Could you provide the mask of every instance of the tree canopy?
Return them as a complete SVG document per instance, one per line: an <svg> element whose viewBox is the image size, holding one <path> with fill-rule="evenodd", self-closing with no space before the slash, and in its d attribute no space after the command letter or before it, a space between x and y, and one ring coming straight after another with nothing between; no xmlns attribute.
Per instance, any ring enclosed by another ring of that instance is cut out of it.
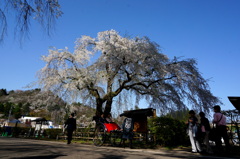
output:
<svg viewBox="0 0 240 159"><path fill-rule="evenodd" d="M28 35L29 27L30 27L30 23L32 19L37 20L43 27L47 32L49 34L52 27L56 19L62 15L58 1L59 0L2 0L0 3L0 42L3 42L5 37L6 37L8 28L8 20L10 15L15 14L16 18L15 25L15 35L19 34L19 38L22 39Z"/></svg>
<svg viewBox="0 0 240 159"><path fill-rule="evenodd" d="M83 36L76 40L75 50L71 53L67 47L64 49L51 48L48 55L41 58L47 64L38 73L38 81L41 88L57 93L61 96L65 96L65 99L81 100L85 103L96 105L97 115L110 112L113 104L117 104L114 99L123 95L132 95L138 103L142 99L146 100L150 107L156 108L162 112L169 112L169 110L177 110L188 107L207 112L211 106L219 102L219 99L212 94L208 85L208 81L204 79L196 66L196 60L192 59L178 59L180 58L169 59L165 54L161 53L160 46L146 37L122 37L116 30L110 30L99 32L96 38L88 36Z"/></svg>

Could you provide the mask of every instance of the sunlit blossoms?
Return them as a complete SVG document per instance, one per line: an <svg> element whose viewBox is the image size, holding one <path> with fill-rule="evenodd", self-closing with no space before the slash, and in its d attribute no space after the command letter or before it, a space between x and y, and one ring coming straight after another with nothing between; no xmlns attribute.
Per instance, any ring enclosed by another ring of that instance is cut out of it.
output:
<svg viewBox="0 0 240 159"><path fill-rule="evenodd" d="M208 111L211 106L220 100L211 94L207 81L202 77L198 70L194 59L170 59L165 55L160 52L159 45L151 41L146 37L137 37L133 38L127 37L123 37L113 29L108 31L100 32L96 38L84 36L76 40L76 44L74 52L70 52L68 48L62 49L50 49L48 55L41 58L47 65L38 72L39 85L46 90L50 90L69 100L79 100L90 105L96 106L97 114L111 112L112 106L117 107L122 103L124 99L118 97L123 97L127 95L132 95L137 103L143 99L148 102L148 106L158 108L162 112L166 112L173 109L179 109L188 107L192 107L195 109ZM124 101L125 105L129 104Z"/></svg>

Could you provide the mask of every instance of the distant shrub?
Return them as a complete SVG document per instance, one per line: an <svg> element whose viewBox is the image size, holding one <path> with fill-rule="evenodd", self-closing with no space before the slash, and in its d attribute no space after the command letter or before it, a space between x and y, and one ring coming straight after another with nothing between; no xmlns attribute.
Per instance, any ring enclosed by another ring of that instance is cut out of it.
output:
<svg viewBox="0 0 240 159"><path fill-rule="evenodd" d="M154 133L154 134L156 138L156 144L164 146L169 146L173 147L174 146L187 145L189 142L189 140L186 133L186 124L182 121L177 120L170 117L165 116L163 117L159 117L150 119L149 122L149 128L152 133Z"/></svg>
<svg viewBox="0 0 240 159"><path fill-rule="evenodd" d="M12 135L14 137L23 137L21 136L26 137L32 136L31 135L31 129L30 128L20 127L8 127L9 130L8 130L10 133L7 135ZM2 129L4 129L1 131L7 131L6 129L6 128L3 127Z"/></svg>
<svg viewBox="0 0 240 159"><path fill-rule="evenodd" d="M62 129L46 129L44 130L46 137L47 137L51 139L56 139L59 134L60 136L63 132L62 133Z"/></svg>

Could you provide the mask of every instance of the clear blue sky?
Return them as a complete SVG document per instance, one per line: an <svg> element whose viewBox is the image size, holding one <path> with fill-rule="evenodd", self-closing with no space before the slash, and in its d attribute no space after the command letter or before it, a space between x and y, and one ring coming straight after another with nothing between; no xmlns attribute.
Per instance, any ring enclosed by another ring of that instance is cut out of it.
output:
<svg viewBox="0 0 240 159"><path fill-rule="evenodd" d="M229 101L226 96L240 96L240 68L239 64L240 54L240 0L59 0L64 14L56 23L54 34L50 37L43 33L40 26L32 22L30 33L30 39L24 41L21 48L19 42L13 38L13 26L10 21L8 32L8 36L5 40L4 44L0 46L1 65L0 70L0 89L15 90L17 89L24 90L26 85L37 80L35 76L37 71L41 69L45 64L40 60L41 55L47 55L49 46L54 46L60 49L66 46L73 50L75 40L82 35L89 35L96 38L97 33L103 31L113 29L119 32L123 35L127 34L133 36L146 36L157 43L162 47L162 52L172 58L174 57L193 58L198 61L198 67L204 78L210 79L209 83L212 93L216 96L220 97L223 103L222 109L235 109Z"/></svg>

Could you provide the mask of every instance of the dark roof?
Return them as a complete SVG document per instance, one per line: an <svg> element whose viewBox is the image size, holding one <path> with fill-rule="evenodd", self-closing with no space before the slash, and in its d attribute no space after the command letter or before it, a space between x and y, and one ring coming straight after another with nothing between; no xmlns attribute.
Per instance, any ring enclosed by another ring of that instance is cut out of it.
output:
<svg viewBox="0 0 240 159"><path fill-rule="evenodd" d="M228 97L228 98L235 108L240 111L240 97Z"/></svg>
<svg viewBox="0 0 240 159"><path fill-rule="evenodd" d="M120 114L120 116L131 117L147 116L153 116L153 108L148 108L146 109L140 109L136 110L124 111L124 113Z"/></svg>
<svg viewBox="0 0 240 159"><path fill-rule="evenodd" d="M46 119L41 117L42 118L38 118L34 120L30 120L33 121L37 121L35 122L44 121L48 121Z"/></svg>

